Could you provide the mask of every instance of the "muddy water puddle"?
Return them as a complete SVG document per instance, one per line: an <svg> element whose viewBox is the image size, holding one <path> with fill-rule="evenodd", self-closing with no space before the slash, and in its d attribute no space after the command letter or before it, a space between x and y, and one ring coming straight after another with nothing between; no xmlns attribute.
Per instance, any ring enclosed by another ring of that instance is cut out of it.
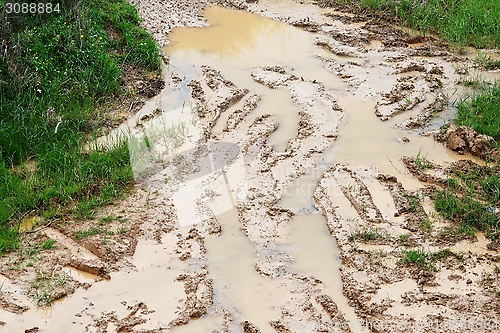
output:
<svg viewBox="0 0 500 333"><path fill-rule="evenodd" d="M170 64L189 76L193 71L193 65L198 66L207 65L220 70L222 75L236 84L239 88L246 88L262 97L262 101L252 115L252 119L265 114L271 114L277 118L279 125L277 131L270 136L268 141L279 151L283 151L288 140L296 135L299 108L291 102L290 92L285 89L271 89L255 81L251 75L251 70L256 67L265 66L283 66L288 72L305 80L318 80L331 89L341 89L345 86L341 81L326 70L316 55L325 55L325 51L315 46L315 36L300 29L258 15L216 7L210 7L203 12L210 26L202 28L175 28L170 36L171 43L162 50L169 56ZM220 131L222 125L217 125L216 130Z"/></svg>
<svg viewBox="0 0 500 333"><path fill-rule="evenodd" d="M290 223L290 233L288 242L296 247L291 251L291 255L294 260L290 267L294 271L300 274L313 276L322 281L322 292L330 296L343 314L346 321L352 323L351 328L353 332L367 332L357 325L358 319L352 307L348 304L348 300L343 293L342 280L340 277L339 270L341 266L338 249L335 241L330 235L324 220L321 214L317 214L297 215Z"/></svg>
<svg viewBox="0 0 500 333"><path fill-rule="evenodd" d="M76 280L82 283L85 283L94 282L103 278L99 277L101 276L87 272L81 270L77 268L70 266L65 266L64 268L64 272Z"/></svg>
<svg viewBox="0 0 500 333"><path fill-rule="evenodd" d="M347 115L341 129L338 140L330 152L322 154L327 164L346 163L356 166L365 165L376 165L382 172L391 173L396 172L412 190L421 185L409 175L400 160L401 156L421 156L437 163L449 162L464 158L444 148L431 137L426 137L396 128L399 118L384 123L374 115L375 103L372 98L350 97L345 91L346 86L339 78L325 69L325 65L316 56L325 54L324 50L315 45L316 35L257 15L210 6L204 13L210 26L202 28L176 28L170 35L171 43L163 49L169 57L171 64L188 72L192 66L208 65L220 70L224 77L232 81L239 87L243 87L262 96L262 101L252 115L252 119L263 114L271 114L278 117L279 128L267 139L277 151L283 151L287 141L295 135L297 130L297 113L299 108L291 102L289 93L284 89L270 89L254 81L250 74L251 69L258 66L268 66L279 65L305 80L316 80L321 83L338 99L338 103ZM410 138L410 143L403 143L404 138ZM272 0L267 6L277 6ZM417 113L420 107L417 107L412 113ZM411 72L400 75L409 76Z"/></svg>
<svg viewBox="0 0 500 333"><path fill-rule="evenodd" d="M51 306L38 308L33 306L24 314L17 316L16 321L9 322L8 328L10 332L20 332L27 328L36 326L44 328L43 332L61 332L66 331L83 332L88 330L92 331L92 326L97 318L105 320L112 310L118 319L127 317L135 305L142 302L156 312L146 313L143 317L148 319L147 324L136 327L146 329L152 329L160 327L167 327L169 322L174 319L184 297L183 285L175 280L182 271L182 264L173 251L176 241L176 236L165 234L162 245L152 241L143 241L139 243L132 262L136 268L111 274L111 280L100 280L87 289L79 289L72 295L55 302ZM67 267L63 270L79 281L88 283L96 280L97 276L83 272L72 267Z"/></svg>
<svg viewBox="0 0 500 333"><path fill-rule="evenodd" d="M219 237L209 238L206 241L208 264L210 268L210 275L214 280L214 301L216 305L231 312L233 321L237 324L245 320L249 320L260 328L262 332L271 332L275 331L270 325L270 321L279 317L281 305L286 301L287 295L286 282L282 279L273 279L267 278L257 273L255 267L257 258L253 244L244 236L239 227L237 211L234 209L218 216L223 232ZM238 327L234 326L231 331L238 332Z"/></svg>
<svg viewBox="0 0 500 333"><path fill-rule="evenodd" d="M431 138L398 129L395 125L398 118L385 122L376 117L374 95L365 99L360 96L352 97L345 91L346 85L337 77L328 71L317 56L322 55L346 64L348 60L329 54L315 45L315 35L259 16L213 7L203 12L210 26L204 28L177 28L170 36L171 44L164 49L172 65L186 73L192 72L192 66L208 65L221 71L222 75L241 88L246 88L262 97L262 101L250 116L251 120L263 114L270 114L278 118L279 128L267 140L278 151L284 151L287 141L296 135L299 109L291 102L290 93L285 89L271 89L254 81L250 74L252 68L278 65L307 81L315 80L323 84L327 90L335 96L346 117L334 147L321 154L317 161L318 168L323 169L338 163L345 163L355 168L372 165L376 167L372 171L396 174L408 189L416 189L423 185L406 172L400 157L421 155L437 163L449 162L461 158L451 153ZM270 279L259 274L254 270L260 256L255 247L241 231L236 210L232 208L217 217L223 231L220 236L206 239L207 257L210 275L214 280L214 307L230 311L234 315L233 322L248 320L257 325L263 332L273 331L268 322L278 317L280 304L285 304L290 296L286 284L290 283L280 278ZM293 263L283 263L288 271L312 275L323 281L323 291L330 295L348 320L354 322L358 319L342 293L342 283L338 270L340 266L335 242L329 234L323 219L320 215L312 214L315 210L311 195L322 172L310 171L283 191L280 206L300 214L290 222L290 232L279 250L286 252ZM214 325L214 320L203 319L193 323L192 330L208 329ZM383 210L384 216L390 216L396 208L388 204ZM376 40L369 48L377 49L381 46ZM216 124L215 131L220 133L224 125ZM420 74L409 72L399 76L404 77ZM388 193L375 200L389 199ZM382 71L379 76L373 82L383 78ZM176 328L180 331L188 331L187 328ZM378 55L374 58L378 61L382 58Z"/></svg>
<svg viewBox="0 0 500 333"><path fill-rule="evenodd" d="M221 236L206 238L207 262L210 269L210 277L214 279L214 306L208 313L208 318L197 320L184 327L175 328L172 332L205 332L216 325L217 320L215 314L225 310L232 314L232 321L229 325L229 332L240 332L241 328L234 324L247 320L253 323L263 332L276 332L269 322L279 317L281 308L298 296L294 294L294 288L297 288L290 276L310 276L321 281L318 290L313 292L318 295L323 294L330 295L348 322L356 323L358 319L342 292L342 282L339 272L341 264L335 241L330 235L323 218L319 213L297 215L288 224L281 226L282 241L268 247L266 251L258 252L255 247L241 231L236 209L226 209L232 204L230 196L223 194L214 201L214 211L227 211L217 217L222 229ZM281 253L281 260L275 264L283 268L283 277L266 277L256 272L256 265L268 251ZM310 327L296 323L296 331L310 331ZM352 324L353 332L365 332L359 325Z"/></svg>
<svg viewBox="0 0 500 333"><path fill-rule="evenodd" d="M329 151L324 154L326 160L345 163L354 167L361 167L373 164L380 172L395 174L407 189L415 190L423 185L409 174L401 160L402 156L414 157L418 155L431 161L440 164L456 161L465 157L457 154L435 141L432 137L422 136L417 133L398 129L395 125L395 120L384 122L380 121L374 113L375 102L351 97L343 97L338 99L338 103L347 113L344 123L340 130L337 142Z"/></svg>
<svg viewBox="0 0 500 333"><path fill-rule="evenodd" d="M279 66L304 81L317 81L334 97L345 115L336 140L332 140L332 146L316 156L315 166L282 190L279 205L294 212L296 216L283 224L277 232L281 239L273 244L254 244L243 232L237 209L238 196L235 190L248 176L244 158L239 157L232 167L224 166L220 169L227 173L214 175L217 170L212 170L202 177L181 183L172 197L183 232L188 225L202 224L203 220L194 208L196 197L206 183L211 183L218 194L209 205L222 229L221 235L205 237L206 258L194 257L191 265L180 261L174 251L178 240L172 233L163 236L162 243L140 240L130 268L125 271L111 274L111 281L100 281L71 267L66 267L71 276L81 282L95 282L88 290L79 290L40 315L39 310L31 309L12 326L12 331L37 325L57 332L67 328L69 320L76 331L82 331L96 320L112 310L118 318L127 318L133 305L144 302L152 312L144 313L148 324L138 325L137 329L165 328L177 315L185 297L183 285L175 279L187 271L192 272L206 263L209 276L213 281L213 304L202 319L188 321L188 325L174 328L173 332L206 333L227 324L229 332L241 332L241 322L247 320L259 327L261 332L276 332L269 322L280 318L284 308L293 306L300 287L295 276L311 276L321 281L312 293L330 295L347 321L355 323L358 318L343 294L338 248L327 228L324 218L317 212L312 195L323 172L337 163L347 164L352 169L365 170L368 179L380 172L394 174L410 190L419 188L422 184L409 175L401 161L401 156L423 156L436 163L446 163L463 157L450 152L431 138L397 128L398 117L383 123L375 114L376 93L382 84L376 84L390 71L386 67L368 78L367 70L359 65L359 74L369 84L352 94L347 91L347 84L329 70L319 56L345 64L351 57L338 57L315 45L318 35L260 16L211 6L204 13L209 25L203 28L175 28L169 37L171 42L164 50L170 60L163 75L172 82L169 69L181 75L180 82L175 88L166 88L159 97L151 99L120 131L125 132L139 128L164 131L181 123L189 124L193 118L188 83L201 76L201 66L209 66L220 71L223 77L261 97L259 104L242 123L241 127L246 132L257 117L270 113L279 126L267 139L277 153L285 151L288 142L297 135L300 107L293 101L293 94L288 87L271 88L255 81L250 73L257 67ZM380 184L369 179L364 181L376 197L374 201L387 219L397 210L389 195ZM346 221L356 221L357 213L341 192L340 183L328 190L334 191L339 214ZM271 253L275 260L270 263L280 274L272 277L259 273L257 268ZM78 253L81 249L54 230L48 228L47 236L72 245ZM186 132L173 134L193 138L193 143L200 137L199 128L190 125ZM215 134L222 134L228 114L223 114L214 127ZM296 322L293 327L299 333L313 330L304 323ZM383 57L370 51L360 63L369 62L372 55L375 64ZM270 1L276 11L289 11L276 1ZM231 320L224 324L221 315L224 311L231 314ZM369 49L377 50L382 47L380 41L373 41ZM164 114L154 123L156 109L162 109ZM384 290L379 297L393 296L390 289ZM225 112L230 113L244 103L238 102ZM157 174L156 181L165 183L165 174ZM91 260L97 258L88 251L81 255ZM173 146L169 150L166 154L180 153ZM353 332L364 331L357 325L352 325ZM185 150L194 146L178 144ZM363 89L371 92L363 99ZM482 243L474 247L483 252ZM400 77L419 74L410 72ZM111 323L107 330L116 330ZM324 311L315 303L318 312Z"/></svg>

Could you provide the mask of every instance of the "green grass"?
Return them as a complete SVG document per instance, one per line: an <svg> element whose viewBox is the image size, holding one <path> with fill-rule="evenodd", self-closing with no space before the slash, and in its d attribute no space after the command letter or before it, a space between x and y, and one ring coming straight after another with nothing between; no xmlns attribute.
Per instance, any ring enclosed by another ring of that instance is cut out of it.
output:
<svg viewBox="0 0 500 333"><path fill-rule="evenodd" d="M362 0L350 1L346 0L322 0L323 3L333 5L338 4L350 6L364 12L368 11L384 18L395 18L402 24L424 32L436 34L445 40L457 43L463 46L469 45L479 48L489 47L494 48L500 46L500 2L487 0Z"/></svg>
<svg viewBox="0 0 500 333"><path fill-rule="evenodd" d="M445 261L452 258L460 260L464 257L460 253L456 253L446 248L445 249L441 249L436 252L427 252L423 249L417 249L407 250L402 252L402 257L400 261L401 263L406 265L415 266L426 269L432 271L437 269L433 264L437 261Z"/></svg>
<svg viewBox="0 0 500 333"><path fill-rule="evenodd" d="M112 148L98 148L85 153L81 147L105 124L104 111L110 100L119 97L123 92L121 86L121 70L127 66L135 66L143 70L158 72L161 64L157 47L151 37L139 27L140 20L134 7L122 0L61 0L61 12L48 15L22 15L6 17L3 6L7 0L0 0L0 40L5 40L8 48L0 53L0 254L15 249L17 245L16 225L26 213L37 214L49 219L72 213L78 218L93 217L97 207L110 203L124 192L133 180L126 140L121 140Z"/></svg>
<svg viewBox="0 0 500 333"><path fill-rule="evenodd" d="M433 230L433 226L432 223L429 218L426 218L421 221L420 226L421 229L426 232L431 232Z"/></svg>
<svg viewBox="0 0 500 333"><path fill-rule="evenodd" d="M98 223L89 227L88 229L84 230L78 230L74 232L74 238L78 239L82 239L90 237L94 235L103 234L110 235L114 235L115 233L114 231L108 230L106 228L111 222L116 221L121 222L125 221L121 218L113 215L104 216L98 219ZM126 233L126 229L122 228L117 228L116 234Z"/></svg>
<svg viewBox="0 0 500 333"><path fill-rule="evenodd" d="M82 239L90 237L94 235L100 234L102 231L99 227L93 226L88 229L84 230L81 230L74 232L74 237L77 239Z"/></svg>
<svg viewBox="0 0 500 333"><path fill-rule="evenodd" d="M413 250L403 251L403 256L401 260L403 264L411 265L415 265L421 267L427 267L428 264L426 258L427 260L427 253L422 249L416 249L418 250Z"/></svg>
<svg viewBox="0 0 500 333"><path fill-rule="evenodd" d="M434 197L434 204L437 211L446 218L456 222L457 232L467 235L471 235L477 230L485 232L493 238L500 236L500 215L491 210L498 205L500 201L500 165L496 163L491 166L485 166L473 165L467 168L455 168L452 172L448 181L448 187L438 192Z"/></svg>
<svg viewBox="0 0 500 333"><path fill-rule="evenodd" d="M44 250L49 250L54 249L57 247L53 245L56 243L56 240L52 239L46 239L41 245L41 249Z"/></svg>
<svg viewBox="0 0 500 333"><path fill-rule="evenodd" d="M405 195L405 196L407 199L410 207L409 208L411 212L417 212L420 204L421 199L418 193L414 195Z"/></svg>
<svg viewBox="0 0 500 333"><path fill-rule="evenodd" d="M460 235L471 236L477 231L483 231L493 239L500 235L500 214L494 212L494 209L499 207L500 197L500 165L498 160L487 166L474 166L464 170L454 170L447 182L447 188L438 192L434 199L435 208L442 216L455 222L456 228L454 232ZM500 83L493 84L481 83L479 93L461 100L457 106L458 110L455 121L458 125L464 125L472 128L477 132L494 137L496 150L500 149Z"/></svg>
<svg viewBox="0 0 500 333"><path fill-rule="evenodd" d="M62 296L54 289L59 285L64 285L67 281L67 277L66 272L58 273L51 275L38 272L35 278L31 281L31 286L34 291L34 295L33 295L35 302L38 306L46 306L51 304L56 298L60 298Z"/></svg>
<svg viewBox="0 0 500 333"><path fill-rule="evenodd" d="M500 83L496 83L492 85L484 84L482 90L479 94L470 97L463 100L457 105L458 111L455 122L460 125L464 125L472 128L478 132L488 135L494 138L496 142L496 147L500 148L498 144L500 141Z"/></svg>
<svg viewBox="0 0 500 333"><path fill-rule="evenodd" d="M349 235L348 237L348 241L352 242L358 239L365 241L371 241L379 239L383 239L387 237L377 228L366 228L368 229L363 229L357 230Z"/></svg>
<svg viewBox="0 0 500 333"><path fill-rule="evenodd" d="M459 260L463 259L463 255L459 253L454 252L447 248L443 249L441 249L436 252L430 253L428 257L432 260L445 260L449 258L455 258Z"/></svg>
<svg viewBox="0 0 500 333"><path fill-rule="evenodd" d="M488 59L490 60L486 60L483 65L486 70L491 70L500 69L500 60L496 60Z"/></svg>
<svg viewBox="0 0 500 333"><path fill-rule="evenodd" d="M415 160L415 164L419 167L420 170L424 170L433 166L432 162L428 161L426 158L421 156L421 152L419 152L416 156Z"/></svg>
<svg viewBox="0 0 500 333"><path fill-rule="evenodd" d="M491 70L500 69L500 59L495 60L490 56L483 54L480 53L476 59L475 58L475 63L481 68L483 68L487 70Z"/></svg>

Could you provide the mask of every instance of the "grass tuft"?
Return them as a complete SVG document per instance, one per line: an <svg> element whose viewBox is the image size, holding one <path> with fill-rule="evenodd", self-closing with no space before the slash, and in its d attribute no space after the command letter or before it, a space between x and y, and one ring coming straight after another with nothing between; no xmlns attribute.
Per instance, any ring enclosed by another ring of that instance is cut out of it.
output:
<svg viewBox="0 0 500 333"><path fill-rule="evenodd" d="M403 264L411 265L415 265L419 267L427 267L428 264L426 258L427 260L427 253L422 249L416 249L418 250L413 250L403 251L403 256L401 260Z"/></svg>
<svg viewBox="0 0 500 333"><path fill-rule="evenodd" d="M456 119L457 124L470 127L480 133L488 135L495 139L497 148L500 148L499 144L500 140L500 84L498 82L492 85L482 85L483 87L482 91L478 94L463 100L458 105L458 111Z"/></svg>
<svg viewBox="0 0 500 333"><path fill-rule="evenodd" d="M356 240L371 241L373 241L379 239L384 239L388 237L379 229L377 228L366 228L364 229L360 229L355 231L348 236L348 241L352 242Z"/></svg>

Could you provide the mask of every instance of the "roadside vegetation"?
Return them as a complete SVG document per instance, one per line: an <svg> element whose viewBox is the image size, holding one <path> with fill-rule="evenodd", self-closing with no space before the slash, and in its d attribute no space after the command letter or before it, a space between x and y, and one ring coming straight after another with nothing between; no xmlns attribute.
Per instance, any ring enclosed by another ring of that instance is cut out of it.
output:
<svg viewBox="0 0 500 333"><path fill-rule="evenodd" d="M6 15L4 8L6 0L0 0L0 249L0 253L16 249L19 224L25 217L39 215L50 221L71 214L76 218L92 217L97 207L110 203L130 187L133 178L126 139L118 140L113 147L98 147L88 150L83 149L83 145L94 137L106 121L105 114L112 100L123 96L121 72L127 66L158 74L161 65L158 49L151 37L139 27L140 20L135 9L124 0L60 0L60 13Z"/></svg>
<svg viewBox="0 0 500 333"><path fill-rule="evenodd" d="M500 235L500 161L497 159L484 166L473 164L464 167L457 164L449 176L447 188L437 193L435 197L435 208L444 217L455 222L456 227L452 233L464 236L472 236L478 231L483 231L492 239L498 239ZM495 148L500 151L500 82L493 84L481 83L479 91L476 95L466 97L459 102L457 106L458 111L455 120L458 125L465 125L480 133L491 136L495 141Z"/></svg>
<svg viewBox="0 0 500 333"><path fill-rule="evenodd" d="M500 149L500 82L492 85L483 83L479 93L477 95L468 97L457 104L458 110L457 116L455 120L458 125L464 125L472 128L477 132L488 135L494 138L496 142L496 148Z"/></svg>
<svg viewBox="0 0 500 333"><path fill-rule="evenodd" d="M346 6L360 13L366 13L379 18L391 20L396 19L398 23L418 30L424 33L434 34L445 40L456 43L462 46L472 46L478 48L500 48L500 2L487 0L387 0L320 0L323 4L330 5Z"/></svg>
<svg viewBox="0 0 500 333"><path fill-rule="evenodd" d="M481 166L473 164L469 166L461 168L456 166L452 172L447 183L447 188L437 193L435 197L435 207L438 212L446 218L456 222L457 228L455 232L465 235L474 235L476 231L484 231L490 238L495 239L500 236L500 213L498 207L500 200L500 165L497 163L491 166Z"/></svg>

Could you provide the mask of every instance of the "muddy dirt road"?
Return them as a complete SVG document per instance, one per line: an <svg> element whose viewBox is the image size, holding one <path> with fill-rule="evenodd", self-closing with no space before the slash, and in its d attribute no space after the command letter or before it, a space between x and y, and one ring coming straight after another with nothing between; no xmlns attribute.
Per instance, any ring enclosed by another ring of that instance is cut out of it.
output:
<svg viewBox="0 0 500 333"><path fill-rule="evenodd" d="M446 167L460 158L481 162L473 156L457 155L432 137L453 114L451 103L463 89L456 85L465 70L474 71L471 58L452 54L435 38L410 35L400 29L304 1L164 1L132 0L164 52L166 87L158 96L148 101L140 112L100 142L108 142L125 130L130 134L130 153L138 191L119 204L104 209L95 220L51 226L25 236L28 245L54 238L56 249L39 252L35 261L24 252L2 258L1 332L18 332L384 332L464 332L473 327L474 332L498 332L497 268L498 254L482 233L471 239L443 240L440 236L449 225L434 212L425 185L440 184ZM448 255L433 263L435 270L400 264L404 249L423 249L434 252L447 248L460 255ZM414 157L424 157L434 165L422 171ZM48 307L35 307L44 296L59 299ZM423 220L433 228L421 228ZM88 230L100 230L75 238ZM499 73L485 73L492 79Z"/></svg>

